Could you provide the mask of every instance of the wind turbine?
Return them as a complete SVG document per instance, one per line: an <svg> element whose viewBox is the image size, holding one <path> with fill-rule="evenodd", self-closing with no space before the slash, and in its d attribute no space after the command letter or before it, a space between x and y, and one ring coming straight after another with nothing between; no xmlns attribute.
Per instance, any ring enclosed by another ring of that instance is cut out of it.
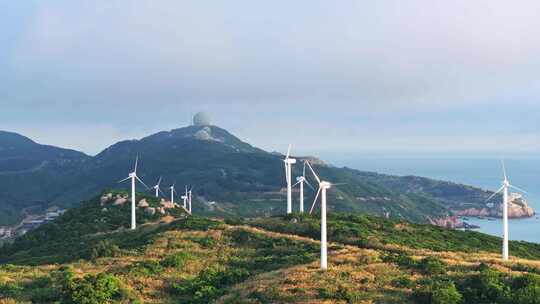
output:
<svg viewBox="0 0 540 304"><path fill-rule="evenodd" d="M319 184L319 188L315 197L313 204L311 208L310 213L311 214L314 208L318 197L320 193L321 197L321 254L320 268L326 271L327 267L327 231L326 216L327 190L331 188L332 183L325 181L321 181L317 174L315 172L312 167L307 160L306 163L310 169Z"/></svg>
<svg viewBox="0 0 540 304"><path fill-rule="evenodd" d="M296 177L297 183L292 186L295 187L296 185L300 185L300 212L303 213L304 211L304 183L306 183L310 188L314 190L310 183L309 182L306 178L305 174L306 172L306 161L304 161L303 172L302 176Z"/></svg>
<svg viewBox="0 0 540 304"><path fill-rule="evenodd" d="M161 180L162 182L162 178L161 175L156 185L152 187L155 191L155 196L156 198L159 197L159 193L160 193L164 194L163 193L160 188Z"/></svg>
<svg viewBox="0 0 540 304"><path fill-rule="evenodd" d="M519 191L526 193L526 191L519 188L510 184L507 175L504 161L502 161L502 166L504 178L501 188L487 199L486 202L489 201L502 191L503 193L503 245L502 252L503 260L508 260L509 251L508 244L509 239L508 226L508 215L509 193L509 189L512 188Z"/></svg>
<svg viewBox="0 0 540 304"><path fill-rule="evenodd" d="M175 183L173 183L169 188L169 189L171 192L171 202L173 205L174 207L174 194L176 193L175 188Z"/></svg>
<svg viewBox="0 0 540 304"><path fill-rule="evenodd" d="M183 207L186 211L187 209L187 203L188 195L187 184L185 187L185 194L180 197L183 199Z"/></svg>
<svg viewBox="0 0 540 304"><path fill-rule="evenodd" d="M134 230L136 229L136 199L135 195L136 191L136 179L148 189L150 189L137 175L138 160L138 156L137 155L133 173L129 173L128 177L118 182L121 183L130 179L131 179L131 229Z"/></svg>
<svg viewBox="0 0 540 304"><path fill-rule="evenodd" d="M292 212L292 183L291 179L292 164L296 164L296 159L292 158L290 158L290 153L292 145L289 145L285 159L283 160L285 165L285 171L287 186L287 214L293 213Z"/></svg>
<svg viewBox="0 0 540 304"><path fill-rule="evenodd" d="M188 192L188 212L191 216L192 212L192 192L193 188L192 186Z"/></svg>

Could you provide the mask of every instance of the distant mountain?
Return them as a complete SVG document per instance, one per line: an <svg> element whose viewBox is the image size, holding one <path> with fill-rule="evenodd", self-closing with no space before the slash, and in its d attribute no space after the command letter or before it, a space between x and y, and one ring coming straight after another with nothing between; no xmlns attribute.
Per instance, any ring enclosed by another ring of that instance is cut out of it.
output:
<svg viewBox="0 0 540 304"><path fill-rule="evenodd" d="M82 152L45 145L41 145L28 138L18 134L4 131L0 131L0 174L17 173L22 173L36 170L50 163L62 163L85 160L91 158Z"/></svg>
<svg viewBox="0 0 540 304"><path fill-rule="evenodd" d="M69 183L63 185L58 183L67 181L70 175L74 173L86 162L92 160L89 156L77 151L39 144L26 137L15 133L0 131L0 225L14 223L27 211L29 207L42 209L59 194L69 189Z"/></svg>
<svg viewBox="0 0 540 304"><path fill-rule="evenodd" d="M94 157L90 157L79 152L38 145L25 138L0 137L0 147L13 147L10 151L11 155L44 155L34 165L0 173L0 209L9 210L0 221L5 224L21 216L23 208L34 207L43 208L54 205L69 207L84 199L94 196L105 188L127 188L128 184L118 184L133 168L135 157L139 156L138 174L150 187L163 175L163 187L175 183L180 191L187 185L193 186L196 201L195 212L212 215L233 215L249 217L279 214L285 211L283 156L277 153L269 153L244 142L218 126L191 126L165 132L160 132L138 140L122 141L109 147ZM463 193L458 201L469 201L474 205L480 204L480 198L490 194L475 188L459 185L447 192L444 184L434 185L430 191L408 191L412 188L418 188L410 178L380 175L344 168L337 168L316 160L315 167L324 178L337 183L345 183L329 191L329 208L334 211L367 213L380 216L405 219L417 222L426 222L449 215L453 196ZM310 207L315 192L307 188L306 199L306 208ZM294 210L298 210L298 193L294 193ZM293 176L301 175L301 166L295 166ZM37 151L57 151L46 153ZM17 146L11 142L20 142ZM142 184L137 190L143 190Z"/></svg>

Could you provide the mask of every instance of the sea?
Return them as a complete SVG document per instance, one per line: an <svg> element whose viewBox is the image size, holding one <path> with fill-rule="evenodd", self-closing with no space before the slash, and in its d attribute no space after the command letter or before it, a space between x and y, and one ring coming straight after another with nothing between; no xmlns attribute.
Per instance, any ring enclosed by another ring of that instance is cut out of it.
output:
<svg viewBox="0 0 540 304"><path fill-rule="evenodd" d="M341 157L334 155L329 158L334 165L345 166L356 169L396 175L414 175L461 183L495 191L501 187L503 178L500 159L464 158L423 158L359 157ZM505 159L508 176L511 184L527 191L524 197L537 214L531 218L509 220L509 239L540 243L540 158L519 158ZM502 219L486 219L468 218L467 222L480 227L477 231L496 236L502 236Z"/></svg>

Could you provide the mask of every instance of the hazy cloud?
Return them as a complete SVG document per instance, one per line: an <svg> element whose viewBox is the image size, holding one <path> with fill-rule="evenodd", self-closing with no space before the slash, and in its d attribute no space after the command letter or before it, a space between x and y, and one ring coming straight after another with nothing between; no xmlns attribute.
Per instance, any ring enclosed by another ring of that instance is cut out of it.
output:
<svg viewBox="0 0 540 304"><path fill-rule="evenodd" d="M540 67L539 2L475 1L342 1L335 3L323 1L273 1L264 3L247 1L81 1L33 2L7 5L3 13L13 17L1 20L0 45L8 46L0 53L0 96L2 128L14 128L38 122L42 130L49 129L59 137L35 135L55 143L77 137L77 132L101 131L100 140L70 145L93 153L102 148L104 139L114 140L121 137L140 136L144 132L186 124L190 111L207 110L216 117L216 122L265 148L274 149L293 141L311 149L414 149L437 151L441 149L484 150L520 148L537 153L540 136L539 126L532 114L539 111L540 83L536 74ZM70 123L74 128L63 128Z"/></svg>

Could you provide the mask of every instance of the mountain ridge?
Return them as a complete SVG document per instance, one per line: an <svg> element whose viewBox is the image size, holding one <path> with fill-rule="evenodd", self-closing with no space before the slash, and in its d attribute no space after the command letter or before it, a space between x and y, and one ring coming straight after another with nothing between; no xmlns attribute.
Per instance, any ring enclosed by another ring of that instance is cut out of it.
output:
<svg viewBox="0 0 540 304"><path fill-rule="evenodd" d="M163 185L175 183L181 188L185 185L194 185L195 198L206 204L196 207L206 214L217 215L258 216L284 213L284 184L282 155L267 152L241 140L226 130L216 126L189 126L168 131L158 132L137 140L120 141L108 147L94 157L87 156L76 162L58 164L22 174L0 174L0 193L5 193L0 199L0 208L10 206L12 212L37 204L45 209L50 206L69 207L84 199L91 197L106 188L127 187L116 183L132 171L135 158L139 156L139 175L150 186L161 176L165 177ZM345 212L360 212L386 217L402 218L417 222L428 222L433 218L444 218L452 214L447 204L452 203L451 196L443 191L409 191L414 185L406 178L376 174L352 169L328 166L323 163L315 166L321 176L336 183L346 183L329 193L330 210ZM459 185L451 190L479 206L481 199L491 193L473 187L472 194L466 194L470 186ZM433 181L433 190L444 190L443 182ZM310 203L314 195L310 190L306 195L306 204ZM296 176L301 175L301 169L296 165L292 172ZM30 188L19 188L17 184L32 184ZM294 192L295 208L298 193ZM412 184L403 186L404 181ZM13 187L5 187L4 183Z"/></svg>

